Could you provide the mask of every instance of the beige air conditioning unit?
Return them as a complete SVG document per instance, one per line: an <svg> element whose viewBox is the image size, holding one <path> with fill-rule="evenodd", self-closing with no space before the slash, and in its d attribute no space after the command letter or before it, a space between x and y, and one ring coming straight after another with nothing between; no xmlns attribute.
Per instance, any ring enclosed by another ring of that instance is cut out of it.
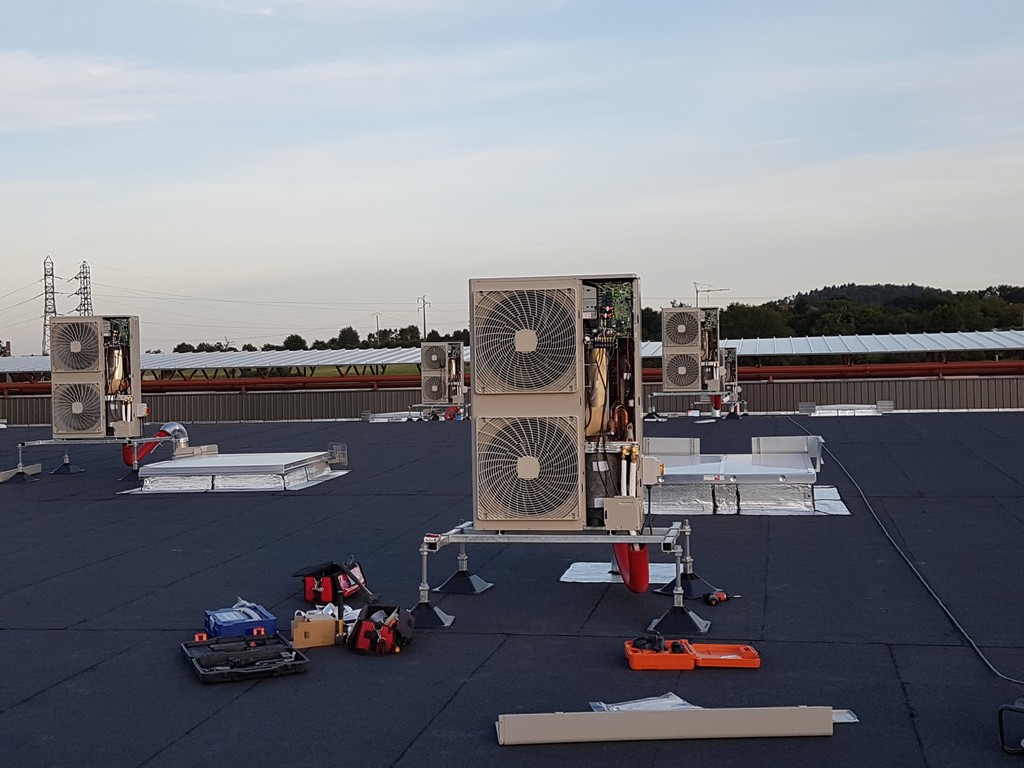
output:
<svg viewBox="0 0 1024 768"><path fill-rule="evenodd" d="M637 275L600 275L592 276L484 279L470 280L473 405L473 461L474 523L475 529L521 531L638 530L642 524L642 505L637 477L642 426L642 361L640 287Z"/></svg>
<svg viewBox="0 0 1024 768"><path fill-rule="evenodd" d="M459 342L438 341L421 343L421 403L426 404L460 404L465 403L463 343Z"/></svg>
<svg viewBox="0 0 1024 768"><path fill-rule="evenodd" d="M585 423L583 418L584 378L581 307L583 282L576 278L501 279L470 280L473 407L474 526L486 530L580 530L586 526L583 467Z"/></svg>
<svg viewBox="0 0 1024 768"><path fill-rule="evenodd" d="M51 317L50 324L50 346L53 438L68 439L140 436L142 427L141 379L138 322L137 317Z"/></svg>
<svg viewBox="0 0 1024 768"><path fill-rule="evenodd" d="M670 307L662 309L662 389L667 392L692 392L717 391L721 389L719 349L719 308Z"/></svg>
<svg viewBox="0 0 1024 768"><path fill-rule="evenodd" d="M703 313L699 308L680 308L670 307L662 309L662 382L664 391L693 392L701 392L701 340L702 334L701 321Z"/></svg>

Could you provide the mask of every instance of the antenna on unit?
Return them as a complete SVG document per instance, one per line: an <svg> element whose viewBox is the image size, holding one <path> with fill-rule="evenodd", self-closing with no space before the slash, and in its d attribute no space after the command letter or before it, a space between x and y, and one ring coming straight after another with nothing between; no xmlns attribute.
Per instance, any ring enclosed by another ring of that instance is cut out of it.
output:
<svg viewBox="0 0 1024 768"><path fill-rule="evenodd" d="M79 304L75 311L82 316L90 316L94 315L93 308L91 290L91 281L90 268L87 262L83 261L80 266L79 272L73 279L79 280L79 288L71 295L77 295L81 298Z"/></svg>
<svg viewBox="0 0 1024 768"><path fill-rule="evenodd" d="M42 349L42 355L49 355L50 339L50 318L57 316L56 306L53 263L51 258L48 254L43 262L44 270L44 307Z"/></svg>

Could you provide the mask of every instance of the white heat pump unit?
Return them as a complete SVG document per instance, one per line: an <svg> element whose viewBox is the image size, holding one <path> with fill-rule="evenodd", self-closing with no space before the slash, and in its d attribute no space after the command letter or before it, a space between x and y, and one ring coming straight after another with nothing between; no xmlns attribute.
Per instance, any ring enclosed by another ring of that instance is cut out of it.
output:
<svg viewBox="0 0 1024 768"><path fill-rule="evenodd" d="M638 444L642 419L640 404L641 360L639 279L625 276L472 279L470 283L473 431L474 526L478 529L571 531L606 526L604 498L629 495L629 488L620 488L620 449ZM640 528L641 507L638 489L634 487L629 502L614 502L616 529Z"/></svg>
<svg viewBox="0 0 1024 768"><path fill-rule="evenodd" d="M718 392L722 388L719 354L719 308L679 307L662 308L662 378L663 390L667 392Z"/></svg>
<svg viewBox="0 0 1024 768"><path fill-rule="evenodd" d="M139 328L138 317L91 317L70 316L50 318L50 346L53 437L57 439L98 438L108 437L121 438L141 436L145 407L141 401L141 382Z"/></svg>
<svg viewBox="0 0 1024 768"><path fill-rule="evenodd" d="M421 400L423 404L461 404L465 402L463 342L436 341L421 343Z"/></svg>

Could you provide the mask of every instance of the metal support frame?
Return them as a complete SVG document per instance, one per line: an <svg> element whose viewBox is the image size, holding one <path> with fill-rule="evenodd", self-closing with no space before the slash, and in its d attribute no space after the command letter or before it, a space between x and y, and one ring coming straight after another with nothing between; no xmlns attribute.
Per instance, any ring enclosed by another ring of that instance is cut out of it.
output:
<svg viewBox="0 0 1024 768"><path fill-rule="evenodd" d="M49 474L75 474L85 470L71 463L68 449L72 445L136 445L153 442L162 442L175 439L173 435L163 436L120 438L69 439L56 438L19 442L18 447L18 465L16 469L0 473L0 483L9 482L36 482L40 478L32 476L41 474L41 463L27 466L23 462L23 453L26 448L54 446L64 446L63 463ZM139 461L135 460L131 469L121 480L137 480Z"/></svg>
<svg viewBox="0 0 1024 768"><path fill-rule="evenodd" d="M674 555L676 564L676 603L669 613L679 613L691 623L689 631L674 633L679 636L696 632L704 635L711 624L686 609L681 588L683 552L678 543L679 534L684 530L684 523L676 522L667 528L650 529L651 533L627 534L615 534L597 530L590 532L570 533L477 531L471 522L465 522L443 534L426 534L419 549L421 560L421 582L419 588L419 602L411 610L418 628L447 628L456 618L431 603L431 591L477 595L494 585L476 576L469 569L465 546L471 543L514 544L597 544L606 546L610 544L660 544L661 551ZM428 569L429 556L451 544L460 544L459 570L435 591L430 588ZM661 627L667 615L652 621L647 628Z"/></svg>
<svg viewBox="0 0 1024 768"><path fill-rule="evenodd" d="M665 391L651 392L647 394L647 412L643 418L648 419L663 419L670 415L679 415L677 414L660 414L656 409L654 402L655 398L664 397L696 396L719 396L723 398L721 411L716 417L723 418L739 418L746 412L746 402L735 397L735 392L731 390L713 391Z"/></svg>

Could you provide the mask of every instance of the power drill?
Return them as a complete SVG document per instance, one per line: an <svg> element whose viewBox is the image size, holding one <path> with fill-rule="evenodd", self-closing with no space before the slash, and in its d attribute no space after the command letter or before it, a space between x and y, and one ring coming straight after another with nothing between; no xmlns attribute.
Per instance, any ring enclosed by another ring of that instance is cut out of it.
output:
<svg viewBox="0 0 1024 768"><path fill-rule="evenodd" d="M741 595L730 595L724 591L716 591L703 594L703 599L706 604L710 606L716 606L719 602L724 602L732 598L737 598Z"/></svg>

